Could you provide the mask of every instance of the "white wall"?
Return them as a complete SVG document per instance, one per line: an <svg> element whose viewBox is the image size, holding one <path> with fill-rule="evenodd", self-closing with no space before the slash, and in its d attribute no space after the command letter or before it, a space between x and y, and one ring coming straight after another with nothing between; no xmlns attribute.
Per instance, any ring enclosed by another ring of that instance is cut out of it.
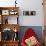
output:
<svg viewBox="0 0 46 46"><path fill-rule="evenodd" d="M19 22L20 26L43 26L43 16L44 18L43 13L43 9L42 2L44 1L40 0L17 0L18 5L16 6L19 6L19 13L20 17L19 18ZM16 0L8 0L10 1L6 0L0 0L0 6L4 7L5 5L5 7L10 6L15 6L15 5L14 1ZM25 10L29 11L33 10L36 11L36 15L34 16L23 16L23 11L25 11Z"/></svg>
<svg viewBox="0 0 46 46"><path fill-rule="evenodd" d="M11 6L11 7L15 5L14 1L16 0L0 0L0 6L3 7L7 7Z"/></svg>
<svg viewBox="0 0 46 46"><path fill-rule="evenodd" d="M42 3L43 1L42 0L24 0L24 3L19 5L21 5L22 9L23 9L21 12L22 13L23 10L25 11L26 10L26 11L32 11L33 10L36 11L36 15L35 16L20 16L19 20L20 20L19 22L21 22L19 23L21 26L43 26L44 22L43 22L44 16L43 16L43 6L42 6ZM23 15L23 14L20 14L20 15ZM21 8L20 8L21 9ZM21 23L21 24L20 23Z"/></svg>

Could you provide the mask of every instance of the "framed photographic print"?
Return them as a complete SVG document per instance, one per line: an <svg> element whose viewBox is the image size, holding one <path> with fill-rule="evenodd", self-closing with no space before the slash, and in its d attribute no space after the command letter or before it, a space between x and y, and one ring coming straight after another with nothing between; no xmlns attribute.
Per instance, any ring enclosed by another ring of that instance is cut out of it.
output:
<svg viewBox="0 0 46 46"><path fill-rule="evenodd" d="M29 15L29 11L23 11L23 15Z"/></svg>
<svg viewBox="0 0 46 46"><path fill-rule="evenodd" d="M9 15L9 10L2 10L2 15Z"/></svg>
<svg viewBox="0 0 46 46"><path fill-rule="evenodd" d="M36 11L30 11L29 14L33 16L36 15Z"/></svg>

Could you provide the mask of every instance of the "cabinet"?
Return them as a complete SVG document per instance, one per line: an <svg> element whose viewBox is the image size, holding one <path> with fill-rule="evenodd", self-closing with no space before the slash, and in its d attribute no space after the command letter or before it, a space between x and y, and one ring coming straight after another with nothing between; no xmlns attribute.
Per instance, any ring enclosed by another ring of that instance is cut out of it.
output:
<svg viewBox="0 0 46 46"><path fill-rule="evenodd" d="M3 24L18 24L18 17L19 13L18 10L19 12L19 7L0 7L0 23Z"/></svg>
<svg viewBox="0 0 46 46"><path fill-rule="evenodd" d="M1 39L0 37L0 46L18 46L19 39L18 38L19 26L18 22L19 12L19 7L0 7L0 33L1 31L0 35Z"/></svg>
<svg viewBox="0 0 46 46"><path fill-rule="evenodd" d="M15 41L6 41L4 42L0 42L0 46L18 46L18 41L13 42Z"/></svg>

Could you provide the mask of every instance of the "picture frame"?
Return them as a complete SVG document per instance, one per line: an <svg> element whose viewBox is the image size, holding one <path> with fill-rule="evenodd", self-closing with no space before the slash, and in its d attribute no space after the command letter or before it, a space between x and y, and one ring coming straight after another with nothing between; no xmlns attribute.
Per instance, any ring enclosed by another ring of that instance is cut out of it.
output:
<svg viewBox="0 0 46 46"><path fill-rule="evenodd" d="M23 11L23 15L26 16L35 16L36 15L36 11Z"/></svg>
<svg viewBox="0 0 46 46"><path fill-rule="evenodd" d="M23 11L23 15L29 15L29 11Z"/></svg>
<svg viewBox="0 0 46 46"><path fill-rule="evenodd" d="M2 15L9 15L9 10L2 10Z"/></svg>
<svg viewBox="0 0 46 46"><path fill-rule="evenodd" d="M36 11L29 11L29 15L33 16L36 15Z"/></svg>

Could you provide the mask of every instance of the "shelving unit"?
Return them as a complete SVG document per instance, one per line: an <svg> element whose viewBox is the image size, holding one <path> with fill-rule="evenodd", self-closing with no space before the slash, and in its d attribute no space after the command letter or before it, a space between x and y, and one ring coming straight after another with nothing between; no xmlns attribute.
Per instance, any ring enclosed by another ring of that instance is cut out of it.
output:
<svg viewBox="0 0 46 46"><path fill-rule="evenodd" d="M17 37L17 34L16 33L19 31L18 17L19 17L19 7L0 7L0 32L2 33L0 35L1 35L1 38L0 39L2 40L0 41L0 46L18 46L19 39L16 40L14 37L15 37L15 36L13 37L13 36L11 38L14 38L7 41L7 40L5 40L3 39L2 35L5 35L3 34L5 32L7 33L7 31L12 32L13 31L14 32L14 35L16 34ZM9 39L7 38L7 39ZM8 35L8 34L7 34ZM14 39L15 39L15 40Z"/></svg>

